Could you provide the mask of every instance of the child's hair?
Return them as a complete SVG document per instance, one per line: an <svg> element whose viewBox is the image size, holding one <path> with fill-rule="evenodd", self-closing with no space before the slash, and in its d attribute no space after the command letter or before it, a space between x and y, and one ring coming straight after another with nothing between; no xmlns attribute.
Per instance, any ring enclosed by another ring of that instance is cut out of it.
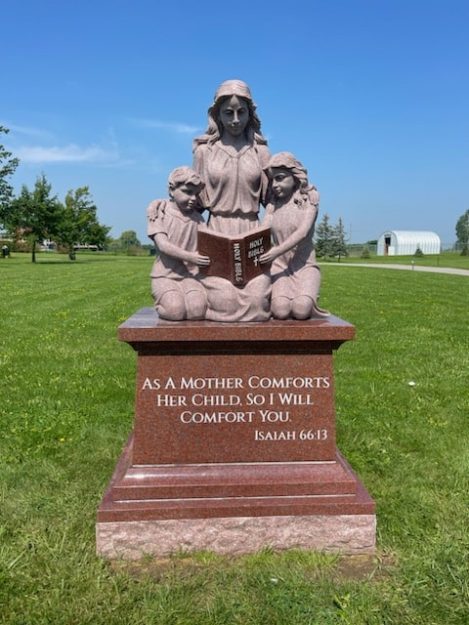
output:
<svg viewBox="0 0 469 625"><path fill-rule="evenodd" d="M227 80L220 85L215 94L213 104L208 110L208 118L209 122L205 134L198 137L194 140L194 149L200 144L212 144L219 140L223 132L223 128L219 118L219 113L221 105L231 97L235 95L241 98L246 103L249 113L249 120L247 129L248 139L252 142L257 144L266 145L267 143L261 132L261 123L256 111L256 106L254 102L248 85L244 82L240 80Z"/></svg>
<svg viewBox="0 0 469 625"><path fill-rule="evenodd" d="M316 205L320 202L316 187L309 184L307 171L300 161L297 160L291 152L280 152L272 156L264 169L270 180L272 180L272 169L276 168L280 169L284 169L290 172L294 178L296 183L296 188L293 194L293 200L299 207L303 207L308 203L312 203Z"/></svg>
<svg viewBox="0 0 469 625"><path fill-rule="evenodd" d="M175 169L170 173L168 181L169 194L171 198L171 191L185 184L190 184L197 188L197 193L200 193L205 186L205 184L197 173L191 168L187 166L183 166Z"/></svg>
<svg viewBox="0 0 469 625"><path fill-rule="evenodd" d="M192 184L197 190L197 194L200 193L205 186L205 184L197 173L192 168L185 166L174 169L170 174L168 180L168 191L171 200L172 198L172 191L185 184ZM151 231L151 225L158 219L164 217L168 203L168 200L158 199L151 202L147 209L147 219ZM151 239L153 237L153 233L149 235Z"/></svg>

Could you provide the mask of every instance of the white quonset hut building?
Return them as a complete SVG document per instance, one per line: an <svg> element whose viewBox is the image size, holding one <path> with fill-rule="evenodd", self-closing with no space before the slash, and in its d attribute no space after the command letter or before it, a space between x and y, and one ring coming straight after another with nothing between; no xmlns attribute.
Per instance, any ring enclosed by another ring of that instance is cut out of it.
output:
<svg viewBox="0 0 469 625"><path fill-rule="evenodd" d="M414 255L418 248L425 254L439 254L441 250L441 242L439 237L436 233L428 231L385 231L379 238L377 244L377 256Z"/></svg>

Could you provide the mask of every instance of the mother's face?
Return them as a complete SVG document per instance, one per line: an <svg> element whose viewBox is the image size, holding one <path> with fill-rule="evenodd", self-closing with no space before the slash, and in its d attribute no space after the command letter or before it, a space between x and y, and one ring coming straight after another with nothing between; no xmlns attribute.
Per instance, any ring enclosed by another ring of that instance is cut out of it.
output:
<svg viewBox="0 0 469 625"><path fill-rule="evenodd" d="M224 132L226 132L234 137L238 137L243 134L250 121L250 113L247 101L239 96L234 95L227 98L220 106L218 116Z"/></svg>

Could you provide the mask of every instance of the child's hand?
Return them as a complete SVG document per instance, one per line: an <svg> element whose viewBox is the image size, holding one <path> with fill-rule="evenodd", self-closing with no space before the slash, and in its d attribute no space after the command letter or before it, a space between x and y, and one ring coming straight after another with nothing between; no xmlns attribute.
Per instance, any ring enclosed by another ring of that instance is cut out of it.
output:
<svg viewBox="0 0 469 625"><path fill-rule="evenodd" d="M261 264L268 264L272 262L279 255L275 253L275 247L272 247L270 250L263 254L259 257L259 260Z"/></svg>
<svg viewBox="0 0 469 625"><path fill-rule="evenodd" d="M204 256L196 252L191 256L193 256L190 261L194 264L198 266L208 266L210 263L210 258L206 256Z"/></svg>

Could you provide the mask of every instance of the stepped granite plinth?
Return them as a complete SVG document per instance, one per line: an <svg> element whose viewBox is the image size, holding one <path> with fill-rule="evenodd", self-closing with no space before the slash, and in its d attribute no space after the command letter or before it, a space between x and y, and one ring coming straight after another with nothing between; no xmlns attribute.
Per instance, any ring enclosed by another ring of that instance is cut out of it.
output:
<svg viewBox="0 0 469 625"><path fill-rule="evenodd" d="M134 427L100 506L97 521L97 552L105 557L139 558L146 553L162 556L180 550L210 549L220 553L246 553L268 546L281 549L294 547L348 553L373 553L375 544L375 504L336 446L333 359L333 351L354 336L354 326L336 317L298 321L272 321L260 323L175 322L160 320L151 308L142 309L119 327L119 339L130 344L137 353L137 371Z"/></svg>

